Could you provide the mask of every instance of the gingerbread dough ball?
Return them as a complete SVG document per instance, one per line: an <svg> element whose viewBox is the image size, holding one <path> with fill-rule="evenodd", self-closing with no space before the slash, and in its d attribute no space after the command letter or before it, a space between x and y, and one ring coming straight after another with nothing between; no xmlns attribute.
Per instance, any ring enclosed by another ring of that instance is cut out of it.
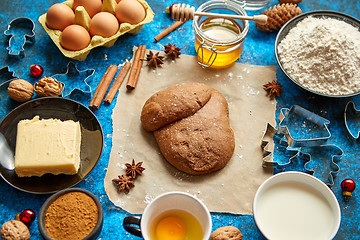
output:
<svg viewBox="0 0 360 240"><path fill-rule="evenodd" d="M230 125L228 104L225 97L218 91L202 83L184 83L171 86L156 93L147 100L141 112L141 121L145 130L150 131L154 131L154 136L162 153L166 160L176 168L181 171L194 175L211 173L224 167L232 157L235 146L235 137Z"/></svg>
<svg viewBox="0 0 360 240"><path fill-rule="evenodd" d="M1 239L4 240L29 240L30 238L30 233L27 227L23 222L16 220L10 220L12 221L5 222L2 226L0 231L1 233Z"/></svg>
<svg viewBox="0 0 360 240"><path fill-rule="evenodd" d="M241 232L238 228L231 226L225 226L217 229L211 234L210 239L211 240L242 240L243 238L243 236Z"/></svg>

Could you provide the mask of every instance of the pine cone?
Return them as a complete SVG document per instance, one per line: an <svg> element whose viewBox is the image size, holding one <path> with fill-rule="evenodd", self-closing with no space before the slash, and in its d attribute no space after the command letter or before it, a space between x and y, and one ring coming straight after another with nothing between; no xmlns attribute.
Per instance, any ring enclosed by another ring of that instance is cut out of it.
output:
<svg viewBox="0 0 360 240"><path fill-rule="evenodd" d="M287 3L298 4L303 1L301 0L278 0L280 4Z"/></svg>
<svg viewBox="0 0 360 240"><path fill-rule="evenodd" d="M302 13L301 9L294 4L287 3L285 4L279 4L269 8L262 12L260 13L267 15L268 19L266 24L262 25L256 24L257 29L261 31L265 31L270 32L277 31L288 21L294 17Z"/></svg>

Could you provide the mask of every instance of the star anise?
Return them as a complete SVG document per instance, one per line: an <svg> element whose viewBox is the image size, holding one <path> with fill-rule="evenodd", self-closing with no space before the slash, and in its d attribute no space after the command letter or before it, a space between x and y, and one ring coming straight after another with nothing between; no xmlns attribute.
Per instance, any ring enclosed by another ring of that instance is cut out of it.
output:
<svg viewBox="0 0 360 240"><path fill-rule="evenodd" d="M169 56L174 59L178 57L180 57L178 56L182 54L180 52L181 48L177 47L176 48L176 44L173 45L169 43L168 45L164 45L165 49L164 52Z"/></svg>
<svg viewBox="0 0 360 240"><path fill-rule="evenodd" d="M279 96L281 92L282 94L283 92L282 85L278 82L275 80L271 81L273 82L269 82L266 84L264 86L265 91L267 91L267 94L271 97L276 96L274 95Z"/></svg>
<svg viewBox="0 0 360 240"><path fill-rule="evenodd" d="M119 176L117 176L119 177L112 180L114 184L116 184L118 188L119 193L120 192L124 190L127 194L129 192L131 187L134 187L134 182L133 182L131 177L130 176L123 175Z"/></svg>
<svg viewBox="0 0 360 240"><path fill-rule="evenodd" d="M126 176L131 176L133 179L136 178L137 175L142 175L142 173L145 169L145 168L141 166L143 162L141 162L135 163L134 159L133 159L131 164L129 163L125 163L125 165L127 168L126 172Z"/></svg>
<svg viewBox="0 0 360 240"><path fill-rule="evenodd" d="M154 54L153 53L151 50L150 52L147 56L146 60L148 61L148 66L152 67L153 68L158 68L156 67L160 65L163 64L163 58L164 58L163 56L159 56L159 52L158 52Z"/></svg>

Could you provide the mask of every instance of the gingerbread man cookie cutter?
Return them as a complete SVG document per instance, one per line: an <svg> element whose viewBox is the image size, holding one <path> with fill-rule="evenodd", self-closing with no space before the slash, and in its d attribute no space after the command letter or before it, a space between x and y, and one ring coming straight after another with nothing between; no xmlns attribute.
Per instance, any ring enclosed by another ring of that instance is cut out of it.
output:
<svg viewBox="0 0 360 240"><path fill-rule="evenodd" d="M25 56L24 52L26 45L30 45L35 43L35 24L30 18L24 17L20 17L12 20L9 24L7 28L4 33L8 38L8 47L6 48L8 51L8 55L12 57L20 58Z"/></svg>

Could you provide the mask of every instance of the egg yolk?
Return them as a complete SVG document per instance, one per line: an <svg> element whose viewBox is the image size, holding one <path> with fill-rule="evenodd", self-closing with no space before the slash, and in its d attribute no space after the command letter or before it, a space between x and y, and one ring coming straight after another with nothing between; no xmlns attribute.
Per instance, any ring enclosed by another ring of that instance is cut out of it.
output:
<svg viewBox="0 0 360 240"><path fill-rule="evenodd" d="M179 218L170 216L171 217L166 217L159 221L159 222L156 226L156 230L155 228L157 239L160 240L182 240L184 239L186 234L186 230L184 222L180 219Z"/></svg>

